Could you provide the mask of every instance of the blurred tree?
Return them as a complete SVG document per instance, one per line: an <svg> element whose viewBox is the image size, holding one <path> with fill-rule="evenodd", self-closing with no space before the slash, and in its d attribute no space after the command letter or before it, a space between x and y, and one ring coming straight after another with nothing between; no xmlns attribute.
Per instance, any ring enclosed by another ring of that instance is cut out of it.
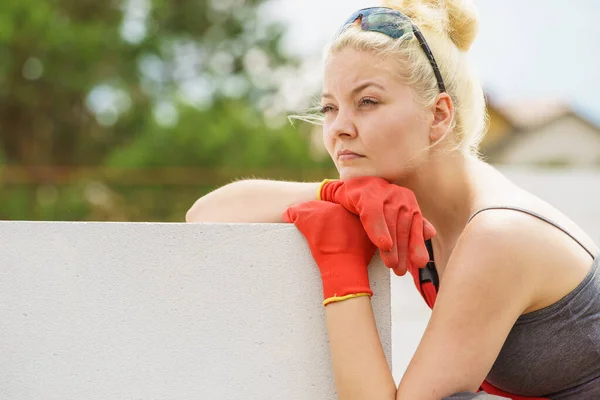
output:
<svg viewBox="0 0 600 400"><path fill-rule="evenodd" d="M258 104L277 88L272 73L280 65L293 62L280 55L278 44L282 30L281 26L260 24L257 9L262 0L247 1L231 0L195 1L138 0L101 2L86 0L4 0L0 5L0 28L2 89L0 93L0 139L8 163L73 165L94 164L102 161L107 152L145 132L153 113L164 124L176 124L176 103L183 101L206 108L212 107L214 99L230 96L242 98L246 104ZM216 119L220 110L212 108Z"/></svg>
<svg viewBox="0 0 600 400"><path fill-rule="evenodd" d="M31 167L42 165L74 166L89 165L134 166L199 166L215 168L238 167L306 167L324 165L310 157L308 127L291 128L285 120L265 118L281 111L282 95L279 91L283 79L293 74L298 61L287 57L278 46L284 27L263 21L260 14L266 0L111 0L102 2L87 0L2 0L0 6L0 163L28 167L35 183L29 188L5 188L0 204L0 218L63 219L86 219L95 205L87 182L80 182L68 188L49 189L43 170ZM129 218L122 208L113 214L105 213L104 218ZM149 210L135 219L156 219ZM122 193L122 204L130 203L126 193ZM76 205L65 210L67 203Z"/></svg>

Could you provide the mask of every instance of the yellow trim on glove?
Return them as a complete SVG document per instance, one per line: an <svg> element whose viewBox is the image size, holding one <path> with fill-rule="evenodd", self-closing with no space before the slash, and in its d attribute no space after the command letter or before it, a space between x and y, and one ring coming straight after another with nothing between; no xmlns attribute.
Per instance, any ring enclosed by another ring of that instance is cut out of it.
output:
<svg viewBox="0 0 600 400"><path fill-rule="evenodd" d="M322 200L321 193L323 186L329 182L335 181L335 179L324 179L320 184L318 188L317 195L317 200L321 201Z"/></svg>
<svg viewBox="0 0 600 400"><path fill-rule="evenodd" d="M343 296L338 297L338 296L331 297L323 301L323 305L325 306L331 303L336 302L343 301L352 298L368 296L370 297L372 295L369 293L358 293L356 294L351 294Z"/></svg>

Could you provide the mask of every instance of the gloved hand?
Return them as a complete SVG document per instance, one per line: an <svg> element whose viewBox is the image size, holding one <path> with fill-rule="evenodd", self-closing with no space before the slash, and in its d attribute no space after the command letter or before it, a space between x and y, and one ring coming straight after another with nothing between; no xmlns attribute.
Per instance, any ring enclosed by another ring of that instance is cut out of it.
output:
<svg viewBox="0 0 600 400"><path fill-rule="evenodd" d="M357 177L344 182L337 180L324 180L319 190L318 199L340 204L349 211L359 216L365 230L371 240L379 249L383 262L399 276L403 276L410 268L412 275L429 262L429 256L425 243L435 235L435 229L422 215L414 194L411 190L388 182L378 177Z"/></svg>
<svg viewBox="0 0 600 400"><path fill-rule="evenodd" d="M311 201L288 208L283 214L283 221L294 223L307 240L313 257L318 265L323 283L324 305L334 302L361 296L372 296L373 292L370 287L367 268L376 250L364 230L358 217L349 212L340 205L335 203L320 201Z"/></svg>

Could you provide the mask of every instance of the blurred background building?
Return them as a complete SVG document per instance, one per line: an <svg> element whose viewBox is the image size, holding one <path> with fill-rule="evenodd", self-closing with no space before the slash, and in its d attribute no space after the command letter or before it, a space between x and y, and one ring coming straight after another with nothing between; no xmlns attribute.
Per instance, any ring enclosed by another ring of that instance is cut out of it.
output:
<svg viewBox="0 0 600 400"><path fill-rule="evenodd" d="M182 221L189 206L206 192L235 179L251 177L298 180L319 180L336 175L332 165L312 136L313 127L298 121L291 125L286 116L310 107L320 91L320 50L346 16L360 7L378 5L377 1L351 0L325 3L315 0L205 0L178 2L158 0L119 0L107 3L84 0L3 0L0 4L0 219L17 220ZM582 0L568 4L558 0L505 1L475 0L481 12L481 32L470 53L489 96L490 130L483 144L483 154L491 163L549 168L600 169L600 84L595 75L600 68L600 56L592 50L597 43L595 15L600 15L600 1Z"/></svg>
<svg viewBox="0 0 600 400"><path fill-rule="evenodd" d="M509 102L505 104L496 104L488 98L489 128L481 146L486 159L493 164L527 166L600 168L600 125L566 103L558 100L541 100L537 101Z"/></svg>

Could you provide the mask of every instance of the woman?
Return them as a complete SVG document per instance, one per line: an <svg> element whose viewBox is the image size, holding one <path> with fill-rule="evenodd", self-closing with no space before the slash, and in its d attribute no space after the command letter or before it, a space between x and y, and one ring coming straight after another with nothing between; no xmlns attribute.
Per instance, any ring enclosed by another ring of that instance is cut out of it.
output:
<svg viewBox="0 0 600 400"><path fill-rule="evenodd" d="M516 186L476 155L485 126L485 103L481 87L468 66L467 52L477 33L477 14L469 2L456 0L388 1L389 8L362 9L351 16L335 36L326 54L322 101L324 143L339 172L340 180L320 183L300 183L251 180L229 184L198 200L185 216L188 222L293 222L306 237L322 275L333 368L340 399L439 399L461 392L475 392L480 389L514 399L524 396L560 399L600 399L600 265L597 246L572 221L540 199ZM421 294L433 309L426 331L397 389L377 337L371 306L366 267L377 246L385 263L399 275L410 271Z"/></svg>

